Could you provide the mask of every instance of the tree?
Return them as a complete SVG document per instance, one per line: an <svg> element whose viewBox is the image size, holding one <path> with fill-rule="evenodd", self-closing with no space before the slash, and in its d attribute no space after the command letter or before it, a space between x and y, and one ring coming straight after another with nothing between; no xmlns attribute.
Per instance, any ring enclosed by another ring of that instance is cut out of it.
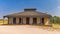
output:
<svg viewBox="0 0 60 34"><path fill-rule="evenodd" d="M53 23L58 24L60 24L60 17L56 16L54 16L53 18L52 16Z"/></svg>

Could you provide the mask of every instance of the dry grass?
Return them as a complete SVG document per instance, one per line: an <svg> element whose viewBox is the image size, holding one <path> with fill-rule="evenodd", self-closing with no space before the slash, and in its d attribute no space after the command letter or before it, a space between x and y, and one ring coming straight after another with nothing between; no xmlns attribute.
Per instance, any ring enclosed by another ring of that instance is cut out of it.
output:
<svg viewBox="0 0 60 34"><path fill-rule="evenodd" d="M4 24L8 24L8 20L4 20ZM0 20L0 24L3 24L3 20Z"/></svg>
<svg viewBox="0 0 60 34"><path fill-rule="evenodd" d="M60 29L60 25L58 24L52 24L52 27L58 29Z"/></svg>

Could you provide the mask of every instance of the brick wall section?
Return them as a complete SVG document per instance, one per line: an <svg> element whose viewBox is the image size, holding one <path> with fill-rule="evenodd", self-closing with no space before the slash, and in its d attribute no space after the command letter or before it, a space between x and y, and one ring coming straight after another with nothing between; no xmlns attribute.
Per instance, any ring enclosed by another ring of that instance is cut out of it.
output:
<svg viewBox="0 0 60 34"><path fill-rule="evenodd" d="M23 24L26 24L26 17L23 17Z"/></svg>
<svg viewBox="0 0 60 34"><path fill-rule="evenodd" d="M44 20L45 25L49 25L49 23L50 19L45 17Z"/></svg>
<svg viewBox="0 0 60 34"><path fill-rule="evenodd" d="M37 24L40 24L40 17L37 17Z"/></svg>
<svg viewBox="0 0 60 34"><path fill-rule="evenodd" d="M11 17L9 17L9 24L13 24L13 18Z"/></svg>
<svg viewBox="0 0 60 34"><path fill-rule="evenodd" d="M33 17L30 17L29 25L30 24L34 23L33 22Z"/></svg>
<svg viewBox="0 0 60 34"><path fill-rule="evenodd" d="M16 17L16 24L19 24L19 17Z"/></svg>

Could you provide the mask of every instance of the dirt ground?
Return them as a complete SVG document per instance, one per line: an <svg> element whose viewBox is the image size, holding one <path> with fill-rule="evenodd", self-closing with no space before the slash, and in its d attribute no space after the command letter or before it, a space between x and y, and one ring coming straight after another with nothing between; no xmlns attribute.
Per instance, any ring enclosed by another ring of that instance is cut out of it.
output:
<svg viewBox="0 0 60 34"><path fill-rule="evenodd" d="M60 31L54 30L55 31L51 31L47 29L40 28L36 26L26 25L8 25L2 26L1 24L0 29L0 34L60 34Z"/></svg>

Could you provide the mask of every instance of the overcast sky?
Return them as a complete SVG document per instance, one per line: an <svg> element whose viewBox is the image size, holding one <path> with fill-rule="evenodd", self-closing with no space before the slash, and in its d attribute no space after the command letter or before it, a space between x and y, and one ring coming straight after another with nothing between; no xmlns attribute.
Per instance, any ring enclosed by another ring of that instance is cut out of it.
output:
<svg viewBox="0 0 60 34"><path fill-rule="evenodd" d="M18 12L22 12L24 9L25 8L38 8L36 9L40 12L44 12L45 13L46 12L52 15L60 16L60 0L0 0L0 18L1 18L5 15Z"/></svg>

